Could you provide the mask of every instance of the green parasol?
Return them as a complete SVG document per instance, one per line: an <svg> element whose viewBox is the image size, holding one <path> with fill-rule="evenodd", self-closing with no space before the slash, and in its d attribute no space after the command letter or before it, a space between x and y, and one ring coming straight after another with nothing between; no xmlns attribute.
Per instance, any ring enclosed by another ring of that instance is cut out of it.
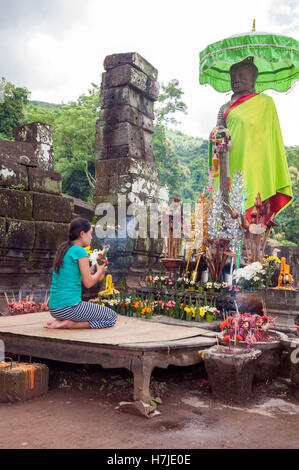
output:
<svg viewBox="0 0 299 470"><path fill-rule="evenodd" d="M223 92L227 92L231 91L231 84L229 70L232 64L245 60L253 61L257 67L259 72L255 88L257 93L271 89L281 92L285 92L290 89L295 82L299 80L299 42L291 37L268 33L256 32L255 31L233 36L207 46L200 54L200 84L210 84L216 91Z"/></svg>

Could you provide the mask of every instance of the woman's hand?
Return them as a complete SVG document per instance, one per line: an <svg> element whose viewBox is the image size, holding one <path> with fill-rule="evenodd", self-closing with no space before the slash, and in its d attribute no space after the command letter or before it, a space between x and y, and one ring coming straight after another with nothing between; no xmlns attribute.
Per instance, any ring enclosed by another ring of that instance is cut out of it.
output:
<svg viewBox="0 0 299 470"><path fill-rule="evenodd" d="M100 265L97 263L96 264L96 269L98 274L99 272L99 281L100 283L103 279L108 268L107 265Z"/></svg>
<svg viewBox="0 0 299 470"><path fill-rule="evenodd" d="M91 272L90 266L89 265L89 261L88 257L83 257L78 260L80 272L82 277L82 281L86 288L90 288L96 284L97 282L101 282L104 278L105 274L107 270L107 266L103 265L101 266L97 264L96 265L96 271L93 275Z"/></svg>

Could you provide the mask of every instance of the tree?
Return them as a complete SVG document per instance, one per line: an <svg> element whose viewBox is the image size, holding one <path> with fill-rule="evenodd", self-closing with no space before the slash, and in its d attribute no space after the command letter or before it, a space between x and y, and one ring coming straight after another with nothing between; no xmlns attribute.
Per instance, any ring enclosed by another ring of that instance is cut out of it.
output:
<svg viewBox="0 0 299 470"><path fill-rule="evenodd" d="M24 113L25 111L25 107L28 101L29 94L30 94L27 88L16 87L16 86L9 82L5 82L5 79L2 79L2 83L6 83L3 86L5 93L1 94L0 107L0 138L3 139L9 140L13 139L14 135L14 128L19 126L23 124L25 119Z"/></svg>
<svg viewBox="0 0 299 470"><path fill-rule="evenodd" d="M53 143L54 149L55 169L62 173L63 191L70 195L85 200L92 201L93 197L95 180L94 155L95 151L94 147L95 143L95 127L98 116L98 110L100 98L100 92L99 88L96 84L92 84L92 88L88 90L88 94L82 94L76 101L70 102L66 105L60 105L48 107L42 106L28 105L26 111L26 122L40 121L45 122L53 126Z"/></svg>
<svg viewBox="0 0 299 470"><path fill-rule="evenodd" d="M158 124L166 125L167 124L172 124L176 125L180 123L172 115L176 113L181 112L187 115L187 107L185 103L180 99L184 93L179 86L179 81L176 79L172 79L167 85L161 84L162 91L159 95L158 102L159 104L155 112Z"/></svg>
<svg viewBox="0 0 299 470"><path fill-rule="evenodd" d="M173 146L170 140L167 136L167 132L166 123L177 124L177 120L173 117L173 113L180 112L186 113L187 108L185 104L181 99L183 93L179 85L178 80L173 79L166 85L161 84L162 92L160 94L158 100L159 105L155 112L157 121L155 127L155 131L153 135L153 146L155 157L157 167L159 171L159 181L162 183L166 183L169 189L170 193L177 193L181 196L180 186L183 173Z"/></svg>
<svg viewBox="0 0 299 470"><path fill-rule="evenodd" d="M292 188L294 199L290 205L278 215L276 221L278 225L275 229L274 238L283 244L289 244L290 241L298 246L299 234L299 204L298 200L299 190L299 147L286 147L287 158L292 184Z"/></svg>

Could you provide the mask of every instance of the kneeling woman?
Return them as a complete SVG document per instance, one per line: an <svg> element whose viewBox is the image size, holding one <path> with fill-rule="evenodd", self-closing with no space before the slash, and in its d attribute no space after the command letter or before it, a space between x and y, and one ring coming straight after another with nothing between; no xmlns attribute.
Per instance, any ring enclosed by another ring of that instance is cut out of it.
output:
<svg viewBox="0 0 299 470"><path fill-rule="evenodd" d="M89 264L89 260L87 252L84 248L90 245L92 236L92 227L88 220L78 218L71 221L69 232L69 239L60 245L57 251L54 266L50 296L49 306L51 315L56 319L48 322L44 328L65 328L69 329L80 328L107 328L111 327L116 323L117 315L114 311L106 307L82 301L81 279L86 288L90 288L103 280L108 266L100 266L96 263L96 272L92 274Z"/></svg>

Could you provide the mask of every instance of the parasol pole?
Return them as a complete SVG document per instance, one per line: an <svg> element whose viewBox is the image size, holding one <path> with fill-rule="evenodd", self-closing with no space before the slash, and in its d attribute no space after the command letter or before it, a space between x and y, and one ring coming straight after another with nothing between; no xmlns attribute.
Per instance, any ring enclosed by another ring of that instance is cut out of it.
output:
<svg viewBox="0 0 299 470"><path fill-rule="evenodd" d="M237 260L236 269L239 269L240 263L241 254L242 244L243 238L239 243L238 249L238 253ZM245 209L246 195L245 190L243 190L242 207L242 215L246 214L245 213ZM245 238L245 233L244 236Z"/></svg>

